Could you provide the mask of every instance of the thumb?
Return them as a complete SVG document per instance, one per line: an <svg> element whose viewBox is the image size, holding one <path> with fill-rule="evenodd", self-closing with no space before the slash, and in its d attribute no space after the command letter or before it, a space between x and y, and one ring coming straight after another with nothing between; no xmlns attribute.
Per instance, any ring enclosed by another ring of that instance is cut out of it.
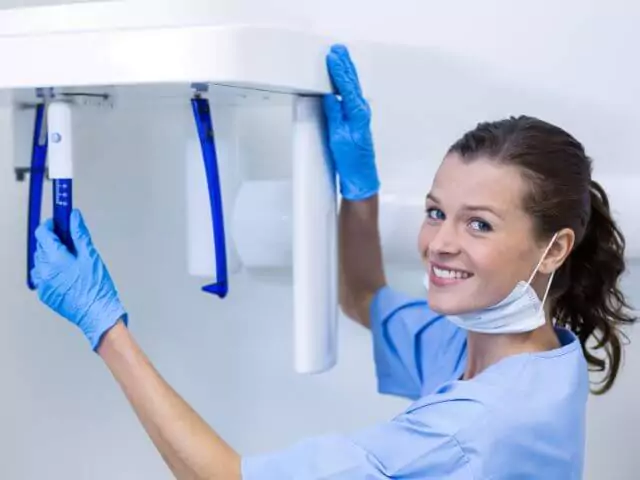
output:
<svg viewBox="0 0 640 480"><path fill-rule="evenodd" d="M66 250L54 232L54 225L52 219L48 219L39 225L35 231L35 236L40 247L49 255L57 255Z"/></svg>
<svg viewBox="0 0 640 480"><path fill-rule="evenodd" d="M70 231L75 247L79 250L86 250L93 247L91 236L80 211L76 209L74 209L71 214L70 219Z"/></svg>

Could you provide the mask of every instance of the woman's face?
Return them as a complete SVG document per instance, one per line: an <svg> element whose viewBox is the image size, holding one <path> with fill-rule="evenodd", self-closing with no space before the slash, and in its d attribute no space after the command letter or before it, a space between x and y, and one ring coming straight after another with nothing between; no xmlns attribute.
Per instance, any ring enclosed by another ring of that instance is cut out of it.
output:
<svg viewBox="0 0 640 480"><path fill-rule="evenodd" d="M527 281L544 253L546 246L534 238L533 221L523 208L523 196L527 192L525 181L516 167L507 166L495 161L480 158L465 163L458 154L450 154L443 160L426 200L426 217L419 235L419 248L429 276L428 301L432 309L443 314L458 314L491 306L503 300L520 280ZM532 284L536 291L543 291L550 276L539 273Z"/></svg>

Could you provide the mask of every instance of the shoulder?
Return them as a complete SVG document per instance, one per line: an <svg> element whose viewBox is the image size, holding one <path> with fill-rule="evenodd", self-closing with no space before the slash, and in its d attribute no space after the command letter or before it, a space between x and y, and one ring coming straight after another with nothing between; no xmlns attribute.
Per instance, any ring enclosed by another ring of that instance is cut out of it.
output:
<svg viewBox="0 0 640 480"><path fill-rule="evenodd" d="M427 422L452 435L474 428L479 423L484 424L488 418L497 425L503 419L506 423L528 411L535 412L535 420L541 421L554 419L561 412L573 410L585 404L588 396L588 371L579 341L572 332L562 329L556 329L562 344L560 348L546 352L512 355L493 365L471 380L453 380L442 384L430 394L422 397L410 405L403 414L412 416L416 421Z"/></svg>
<svg viewBox="0 0 640 480"><path fill-rule="evenodd" d="M371 301L370 308L371 314L381 318L388 318L401 311L410 311L414 310L426 313L435 318L442 316L430 310L427 299L409 295L403 292L386 285L376 291Z"/></svg>
<svg viewBox="0 0 640 480"><path fill-rule="evenodd" d="M431 309L426 299L405 294L388 286L384 286L376 292L371 302L370 311L372 322L372 331L390 329L403 332L416 337L428 329L431 338L438 336L444 339L455 339L466 343L466 332L447 320L445 316Z"/></svg>
<svg viewBox="0 0 640 480"><path fill-rule="evenodd" d="M447 320L443 315L432 310L425 299L412 297L386 286L378 291L372 301L370 314L376 370L379 392L403 396L415 400L425 392L431 392L440 384L460 376L466 361L466 332Z"/></svg>
<svg viewBox="0 0 640 480"><path fill-rule="evenodd" d="M478 422L482 422L495 411L495 407L504 395L509 382L506 378L496 382L481 382L474 379L465 381L455 380L443 384L430 394L423 396L412 404L399 416L421 425L426 425L442 433L453 437L474 427Z"/></svg>

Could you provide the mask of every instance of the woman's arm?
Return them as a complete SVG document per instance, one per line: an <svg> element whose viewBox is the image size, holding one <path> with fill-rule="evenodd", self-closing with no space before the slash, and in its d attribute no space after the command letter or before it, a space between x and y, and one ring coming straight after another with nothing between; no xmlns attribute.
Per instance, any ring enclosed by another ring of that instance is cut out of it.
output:
<svg viewBox="0 0 640 480"><path fill-rule="evenodd" d="M329 144L339 178L342 197L339 225L340 281L340 304L345 314L368 327L370 323L369 314L370 303L377 290L385 284L378 226L378 193L380 185L376 168L374 147L370 125L371 119L370 107L364 98L355 67L345 47L335 45L327 57L328 69L339 96L328 95L324 100L329 134Z"/></svg>
<svg viewBox="0 0 640 480"><path fill-rule="evenodd" d="M72 255L55 234L52 221L48 220L36 232L38 242L35 265L32 276L42 302L81 329L94 349L103 359L120 385L142 423L166 462L178 479L198 480L203 479L241 479L240 458L177 394L159 375L132 337L126 325L128 320L114 284L106 267L93 244L90 234L79 211L74 210L71 216L70 229L76 252Z"/></svg>
<svg viewBox="0 0 640 480"><path fill-rule="evenodd" d="M155 369L123 323L119 322L104 335L97 352L102 358L119 384L145 429L165 461L177 479L199 480L203 479L212 480L216 479L235 480L241 478L240 465L240 456L221 438L204 421L164 380Z"/></svg>
<svg viewBox="0 0 640 480"><path fill-rule="evenodd" d="M383 268L382 255L378 225L378 195L368 199L354 202L350 201L343 201L340 208L339 231L340 266L340 304L345 314L364 326L370 329L370 318L369 311L371 302L378 289L385 285L386 281Z"/></svg>

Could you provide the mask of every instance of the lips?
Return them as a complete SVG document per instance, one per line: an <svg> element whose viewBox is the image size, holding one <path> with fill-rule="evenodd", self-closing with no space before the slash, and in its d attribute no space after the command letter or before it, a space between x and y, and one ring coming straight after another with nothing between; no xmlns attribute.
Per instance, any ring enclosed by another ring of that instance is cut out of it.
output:
<svg viewBox="0 0 640 480"><path fill-rule="evenodd" d="M436 286L449 286L459 284L472 277L472 273L465 270L455 268L448 266L432 263L430 266L429 273L430 283Z"/></svg>

